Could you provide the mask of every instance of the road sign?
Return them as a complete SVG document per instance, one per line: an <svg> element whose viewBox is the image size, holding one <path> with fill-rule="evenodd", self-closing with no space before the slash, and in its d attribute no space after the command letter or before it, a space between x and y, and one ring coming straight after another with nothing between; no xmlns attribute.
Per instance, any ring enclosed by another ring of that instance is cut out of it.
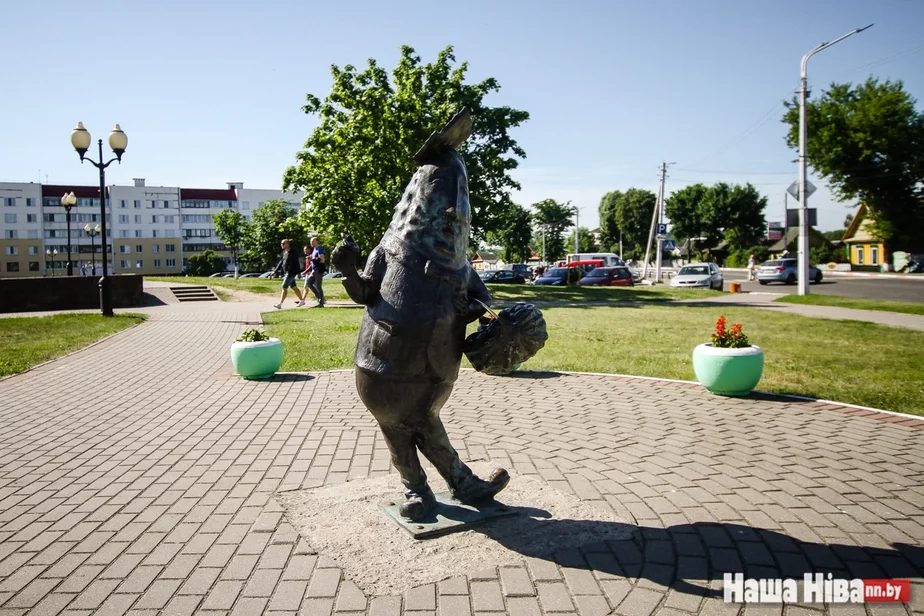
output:
<svg viewBox="0 0 924 616"><path fill-rule="evenodd" d="M656 229L656 233L660 236L662 236L666 234L667 230L667 225L663 223L658 223Z"/></svg>
<svg viewBox="0 0 924 616"><path fill-rule="evenodd" d="M799 186L798 181L795 181L788 187L786 192L792 196L797 200L801 199L799 198ZM810 197L816 190L816 188L810 181L806 180L806 198Z"/></svg>
<svg viewBox="0 0 924 616"><path fill-rule="evenodd" d="M662 234L658 234L657 236L656 234L656 240L659 242L663 242L665 239L666 241L666 235Z"/></svg>
<svg viewBox="0 0 924 616"><path fill-rule="evenodd" d="M800 226L799 221L799 209L787 209L787 227L791 228ZM817 226L817 212L816 208L806 208L808 220L807 224L811 227Z"/></svg>
<svg viewBox="0 0 924 616"><path fill-rule="evenodd" d="M662 249L666 251L671 251L675 250L676 246L676 242L673 240L664 240L662 245Z"/></svg>

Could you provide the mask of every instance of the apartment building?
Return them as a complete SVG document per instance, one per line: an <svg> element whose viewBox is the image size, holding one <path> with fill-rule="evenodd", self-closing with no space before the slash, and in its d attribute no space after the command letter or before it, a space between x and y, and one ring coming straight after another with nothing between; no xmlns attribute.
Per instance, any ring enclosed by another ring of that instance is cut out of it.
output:
<svg viewBox="0 0 924 616"><path fill-rule="evenodd" d="M236 209L249 219L255 209L270 199L284 199L297 211L301 203L301 196L276 190L245 189L242 182L228 183L227 188L215 189L151 186L139 177L132 186L110 185L106 189L107 262L110 274L181 274L191 255L210 249L220 252L231 269L231 254L216 236L212 216L225 209ZM66 212L59 202L63 195L72 191L77 197L77 203L71 210L71 252L75 275L91 272L91 263L95 262L95 275L102 272L102 257L100 237L86 233L84 228L100 226L99 187L18 183L0 183L0 208L3 212L0 243L3 259L0 263L0 277L65 275L67 259L67 231Z"/></svg>

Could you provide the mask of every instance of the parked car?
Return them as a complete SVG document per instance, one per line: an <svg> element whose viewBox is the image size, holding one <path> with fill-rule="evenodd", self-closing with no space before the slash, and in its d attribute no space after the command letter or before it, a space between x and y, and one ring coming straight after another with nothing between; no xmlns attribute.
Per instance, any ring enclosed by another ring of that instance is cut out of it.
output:
<svg viewBox="0 0 924 616"><path fill-rule="evenodd" d="M580 286L634 286L634 282L632 273L628 267L621 266L619 267L597 267L591 271L579 281Z"/></svg>
<svg viewBox="0 0 924 616"><path fill-rule="evenodd" d="M525 279L529 278L532 271L532 268L524 264L514 264L510 266L511 270Z"/></svg>
<svg viewBox="0 0 924 616"><path fill-rule="evenodd" d="M768 260L761 264L757 272L757 280L761 285L765 285L771 282L780 282L786 284L796 284L798 280L798 258L784 258L782 259ZM810 264L809 267L809 279L816 283L821 283L823 279L823 275L820 269Z"/></svg>
<svg viewBox="0 0 924 616"><path fill-rule="evenodd" d="M525 277L510 270L488 270L480 273L480 276L485 283L502 283L525 284Z"/></svg>
<svg viewBox="0 0 924 616"><path fill-rule="evenodd" d="M325 279L337 279L342 278L342 273L340 272L329 272L322 277Z"/></svg>
<svg viewBox="0 0 924 616"><path fill-rule="evenodd" d="M578 280L584 277L584 273L581 268L557 267L549 270L532 283L536 285L552 285L565 286L567 282L567 278L569 271L573 272L577 272Z"/></svg>
<svg viewBox="0 0 924 616"><path fill-rule="evenodd" d="M723 289L724 279L721 271L715 263L694 263L683 266L675 276L671 278L670 285L673 288L707 288L721 291Z"/></svg>

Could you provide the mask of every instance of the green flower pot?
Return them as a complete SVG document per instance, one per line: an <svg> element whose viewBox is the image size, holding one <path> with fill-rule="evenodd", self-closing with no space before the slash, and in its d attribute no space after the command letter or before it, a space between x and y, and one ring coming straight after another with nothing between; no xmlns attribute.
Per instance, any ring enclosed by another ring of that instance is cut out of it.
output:
<svg viewBox="0 0 924 616"><path fill-rule="evenodd" d="M267 341L251 342L236 341L231 345L231 359L237 374L246 379L269 379L280 369L283 358L283 347L281 341L276 338L271 338Z"/></svg>
<svg viewBox="0 0 924 616"><path fill-rule="evenodd" d="M714 348L710 342L696 347L693 352L693 366L698 382L713 394L729 396L746 396L756 387L762 375L764 360L763 352L759 346L736 348Z"/></svg>

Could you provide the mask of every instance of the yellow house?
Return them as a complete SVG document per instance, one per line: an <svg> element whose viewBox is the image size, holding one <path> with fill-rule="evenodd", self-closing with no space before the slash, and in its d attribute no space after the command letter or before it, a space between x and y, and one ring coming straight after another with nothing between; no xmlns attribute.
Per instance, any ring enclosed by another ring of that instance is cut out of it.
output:
<svg viewBox="0 0 924 616"><path fill-rule="evenodd" d="M872 236L868 228L869 221L867 216L868 212L866 204L861 204L850 225L845 232L843 239L848 248L850 262L852 267L872 268L881 268L885 253L883 244Z"/></svg>

